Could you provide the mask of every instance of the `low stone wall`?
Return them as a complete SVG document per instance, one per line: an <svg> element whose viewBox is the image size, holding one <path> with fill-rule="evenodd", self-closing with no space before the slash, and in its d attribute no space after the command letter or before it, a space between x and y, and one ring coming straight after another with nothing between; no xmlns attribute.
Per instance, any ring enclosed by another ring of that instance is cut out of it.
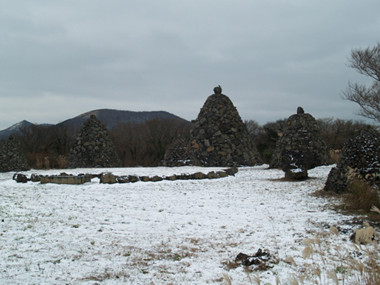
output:
<svg viewBox="0 0 380 285"><path fill-rule="evenodd" d="M40 183L43 184L49 183L60 184L65 184L78 185L86 183L91 181L91 176L87 175L75 176L66 175L62 176L47 176L41 177Z"/></svg>
<svg viewBox="0 0 380 285"><path fill-rule="evenodd" d="M117 183L122 184L126 183L147 182L157 182L165 180L169 181L184 180L217 179L235 175L238 171L238 168L234 167L219 171L212 171L205 174L201 172L197 172L192 174L183 174L167 176L160 176L156 175L152 176L145 176L127 175L117 176L111 173L70 175L63 172L59 175L41 176L36 174L32 174L29 179L26 175L17 173L13 176L13 180L19 183L27 183L28 181L39 182L42 184L50 183L57 184L79 185L87 182L91 182L91 179L96 177L99 178L101 184L113 184Z"/></svg>

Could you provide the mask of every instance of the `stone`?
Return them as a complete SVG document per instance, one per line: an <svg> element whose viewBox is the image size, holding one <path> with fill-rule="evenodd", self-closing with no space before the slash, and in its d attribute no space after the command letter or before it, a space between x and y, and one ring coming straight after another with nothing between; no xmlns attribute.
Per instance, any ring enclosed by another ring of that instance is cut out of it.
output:
<svg viewBox="0 0 380 285"><path fill-rule="evenodd" d="M276 148L270 166L272 168L281 168L285 173L286 178L298 180L306 179L308 177L307 170L308 170L321 165L325 165L329 163L329 155L326 144L322 138L316 121L312 115L305 113L302 107L297 107L297 113L289 117L285 124L285 127L279 139L276 144Z"/></svg>
<svg viewBox="0 0 380 285"><path fill-rule="evenodd" d="M267 251L260 248L254 255L249 255L244 253L240 253L236 256L235 261L236 266L242 266L245 268L249 268L249 270L256 271L266 271L272 268L277 264L279 263L279 260Z"/></svg>
<svg viewBox="0 0 380 285"><path fill-rule="evenodd" d="M161 177L156 175L152 177L149 179L149 180L153 182L163 181L162 180L164 179Z"/></svg>
<svg viewBox="0 0 380 285"><path fill-rule="evenodd" d="M102 175L100 177L100 183L107 184L113 184L118 182L117 179L117 177L111 173L102 173Z"/></svg>
<svg viewBox="0 0 380 285"><path fill-rule="evenodd" d="M297 110L297 114L300 114L298 115L303 114L304 114L304 109L302 107L298 107Z"/></svg>
<svg viewBox="0 0 380 285"><path fill-rule="evenodd" d="M306 169L296 168L292 169L287 169L285 172L285 178L292 180L303 180L308 178L308 173Z"/></svg>
<svg viewBox="0 0 380 285"><path fill-rule="evenodd" d="M207 176L208 179L215 179L219 178L218 174L216 172L212 171L208 173Z"/></svg>
<svg viewBox="0 0 380 285"><path fill-rule="evenodd" d="M216 94L222 94L222 89L220 85L219 85L213 89L215 95Z"/></svg>
<svg viewBox="0 0 380 285"><path fill-rule="evenodd" d="M191 175L187 174L179 174L181 175L177 175L177 179L180 180L187 180L191 179Z"/></svg>
<svg viewBox="0 0 380 285"><path fill-rule="evenodd" d="M140 176L139 180L140 178L140 181L145 182L146 182L150 181L150 177L148 176Z"/></svg>
<svg viewBox="0 0 380 285"><path fill-rule="evenodd" d="M50 176L42 176L39 183L44 184L51 183L55 184L59 184L78 185L83 184L87 182L90 182L91 180L89 176L82 175L78 176L68 175L54 175Z"/></svg>
<svg viewBox="0 0 380 285"><path fill-rule="evenodd" d="M228 174L224 171L218 171L217 174L219 178L223 178L228 177Z"/></svg>
<svg viewBox="0 0 380 285"><path fill-rule="evenodd" d="M30 180L33 182L40 182L41 180L41 176L37 174L31 174L31 176Z"/></svg>
<svg viewBox="0 0 380 285"><path fill-rule="evenodd" d="M104 125L97 119L95 115L92 115L83 125L81 129L78 133L75 142L70 151L67 163L67 168L84 168L107 167L113 167L120 166L121 163L116 152L115 147L108 135L108 132Z"/></svg>
<svg viewBox="0 0 380 285"><path fill-rule="evenodd" d="M20 143L17 139L12 136L11 135L8 139L0 142L0 172L18 171L22 171L29 170L30 168L27 161L26 156L21 147Z"/></svg>
<svg viewBox="0 0 380 285"><path fill-rule="evenodd" d="M116 179L118 183L123 184L128 183L130 182L128 178L129 177L123 176L119 177L116 178Z"/></svg>
<svg viewBox="0 0 380 285"><path fill-rule="evenodd" d="M177 176L176 175L173 175L165 177L165 180L173 181L177 180Z"/></svg>
<svg viewBox="0 0 380 285"><path fill-rule="evenodd" d="M192 179L194 179L198 180L207 178L207 175L201 172L197 172L192 175Z"/></svg>
<svg viewBox="0 0 380 285"><path fill-rule="evenodd" d="M164 166L174 167L187 165L190 161L189 145L185 139L181 137L180 137L176 139L175 139L171 145L168 148L165 153L163 163Z"/></svg>
<svg viewBox="0 0 380 285"><path fill-rule="evenodd" d="M27 183L28 181L28 179L26 175L22 174L18 174L16 173L13 177L14 180L18 183Z"/></svg>
<svg viewBox="0 0 380 285"><path fill-rule="evenodd" d="M134 175L130 175L128 176L129 182L134 183L139 181L139 177Z"/></svg>
<svg viewBox="0 0 380 285"><path fill-rule="evenodd" d="M326 191L332 191L338 193L343 193L348 191L348 188L351 182L355 180L360 180L372 186L376 186L379 190L380 186L380 133L375 130L363 130L359 135L348 140L344 145L340 153L339 159L336 167L332 168L328 176L324 189Z"/></svg>

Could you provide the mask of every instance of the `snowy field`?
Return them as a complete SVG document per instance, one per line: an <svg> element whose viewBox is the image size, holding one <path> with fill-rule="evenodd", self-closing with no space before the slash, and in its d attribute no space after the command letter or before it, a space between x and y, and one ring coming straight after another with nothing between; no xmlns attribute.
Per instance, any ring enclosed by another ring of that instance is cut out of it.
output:
<svg viewBox="0 0 380 285"><path fill-rule="evenodd" d="M323 187L331 166L319 167L308 172L311 179L301 182L285 182L280 180L284 175L282 171L260 166L243 168L233 177L211 180L168 181L105 185L95 179L85 185L63 185L31 183L19 184L12 180L13 173L0 173L0 284L356 284L360 278L360 271L352 267L350 263L365 264L369 251L379 251L374 245L356 247L349 239L353 228L345 222L351 218L332 211L329 199L310 195ZM63 170L68 173L98 173L109 170L115 174L166 175L213 171L221 168L202 168L196 167L160 168L130 168ZM271 255L265 270L258 271L255 266L245 267L234 260L240 252L253 256L260 248ZM57 174L62 171L31 171L23 173ZM336 226L339 230L338 234L329 232L330 226Z"/></svg>

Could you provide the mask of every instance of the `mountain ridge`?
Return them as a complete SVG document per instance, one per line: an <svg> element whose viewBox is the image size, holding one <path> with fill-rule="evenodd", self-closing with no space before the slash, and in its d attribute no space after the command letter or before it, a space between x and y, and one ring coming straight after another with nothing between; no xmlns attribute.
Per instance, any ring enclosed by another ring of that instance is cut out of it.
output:
<svg viewBox="0 0 380 285"><path fill-rule="evenodd" d="M106 127L109 131L121 123L143 123L150 120L156 119L160 120L173 119L186 122L188 121L178 116L165 111L134 111L110 109L98 109L86 112L72 118L63 121L55 125L56 126L65 128L70 132L76 133L82 125L91 115L95 115ZM55 126L52 124L34 124L26 120L24 120L0 131L0 140L6 139L13 134L21 134L21 130L24 128L29 128L33 126Z"/></svg>

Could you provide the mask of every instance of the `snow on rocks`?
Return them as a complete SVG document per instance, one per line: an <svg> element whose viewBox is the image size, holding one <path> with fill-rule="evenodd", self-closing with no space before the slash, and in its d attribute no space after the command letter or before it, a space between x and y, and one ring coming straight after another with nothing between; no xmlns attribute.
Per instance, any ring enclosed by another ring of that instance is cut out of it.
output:
<svg viewBox="0 0 380 285"><path fill-rule="evenodd" d="M12 180L13 173L0 173L0 283L33 284L94 284L99 282L107 284L227 284L229 279L233 284L250 284L254 280L261 280L262 284L275 284L279 280L282 285L295 279L303 280L304 284L314 284L315 280L328 285L331 276L325 272L335 271L338 279L353 280L358 276L346 273L346 266L336 271L347 259L355 254L364 260L365 247L359 248L349 240L350 233L329 233L330 225L339 228L347 218L329 209L329 199L310 195L317 190L322 189L331 166L323 166L308 171L311 179L298 182L282 182L283 171L262 166L241 168L236 175L220 179L184 180L120 184L100 184L93 179L90 183L75 186L54 184L18 183ZM222 168L183 167L173 168L160 167L156 168L145 168L95 169L100 172L111 172L118 176L126 172L141 176L169 176L174 174L218 171ZM278 261L265 271L258 271L242 266L227 266L241 253L251 256L256 256L260 249ZM93 173L94 169L77 169L69 173ZM47 171L38 171L41 176ZM23 173L28 175L37 171Z"/></svg>

